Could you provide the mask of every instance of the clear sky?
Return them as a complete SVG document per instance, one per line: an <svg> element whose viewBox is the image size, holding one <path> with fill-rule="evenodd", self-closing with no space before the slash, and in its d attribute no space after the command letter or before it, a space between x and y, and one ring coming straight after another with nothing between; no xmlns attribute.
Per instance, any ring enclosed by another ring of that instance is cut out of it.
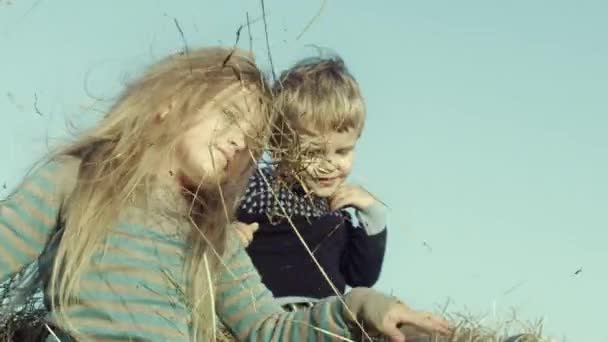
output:
<svg viewBox="0 0 608 342"><path fill-rule="evenodd" d="M418 307L435 308L451 299L453 309L466 309L474 313L503 315L515 307L524 319L544 318L547 331L559 337L566 335L572 341L607 341L605 308L608 304L608 154L608 40L608 1L515 0L407 1L327 0L322 13L298 40L299 35L322 6L322 1L267 0L266 4L270 45L276 70L281 70L299 58L316 53L309 43L331 48L342 55L361 84L368 103L369 120L358 149L356 169L352 179L379 195L391 208L389 246L385 267L378 288L395 293ZM106 106L125 81L152 61L184 45L172 18L177 18L189 45L234 44L237 27L246 21L246 12L253 22L251 42L261 65L269 68L259 1L255 0L192 1L188 0L11 0L0 0L0 184L7 182L7 190L0 188L0 198L16 184L30 164L44 153L48 139L66 137L65 119L84 125L94 122L93 97L106 100L96 106ZM247 30L242 30L240 47L249 48Z"/></svg>

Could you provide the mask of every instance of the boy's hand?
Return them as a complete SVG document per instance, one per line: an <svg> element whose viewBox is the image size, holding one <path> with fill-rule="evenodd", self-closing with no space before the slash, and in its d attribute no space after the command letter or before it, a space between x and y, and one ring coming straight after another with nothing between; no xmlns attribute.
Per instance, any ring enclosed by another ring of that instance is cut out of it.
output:
<svg viewBox="0 0 608 342"><path fill-rule="evenodd" d="M344 184L338 188L334 194L330 198L330 204L332 211L334 211L349 206L355 207L357 210L365 211L373 205L377 200L367 191L361 187L356 185Z"/></svg>
<svg viewBox="0 0 608 342"><path fill-rule="evenodd" d="M244 223L240 222L233 222L232 226L236 229L237 233L243 244L245 248L250 244L253 239L254 234L259 228L259 224L256 222L249 224Z"/></svg>

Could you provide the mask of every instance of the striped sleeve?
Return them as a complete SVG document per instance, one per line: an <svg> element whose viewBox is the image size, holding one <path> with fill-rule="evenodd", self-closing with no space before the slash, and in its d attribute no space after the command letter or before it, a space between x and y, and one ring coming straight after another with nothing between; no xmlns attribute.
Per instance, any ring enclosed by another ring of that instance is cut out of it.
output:
<svg viewBox="0 0 608 342"><path fill-rule="evenodd" d="M23 180L21 185L6 199L0 202L0 282L5 281L10 276L35 260L43 250L50 236L57 226L59 214L66 191L65 186L72 181L68 179L75 176L78 165L64 160L47 162Z"/></svg>
<svg viewBox="0 0 608 342"><path fill-rule="evenodd" d="M292 341L296 342L311 341L341 341L352 336L343 317L343 305L334 297L321 301L312 308L299 310L295 312L285 312L277 303L271 293L261 281L260 277L244 248L235 243L231 243L232 253L228 254L224 268L219 277L216 290L216 307L221 320L239 340L248 341Z"/></svg>
<svg viewBox="0 0 608 342"><path fill-rule="evenodd" d="M107 341L168 341L185 342L190 340L188 320L190 316L184 296L185 290L181 287L184 283L183 272L183 245L175 240L155 233L154 229L142 225L122 223L109 235L106 248L95 253L81 281L81 290L78 294L78 301L65 310L71 322L71 327L58 325L75 337L80 337L84 340Z"/></svg>

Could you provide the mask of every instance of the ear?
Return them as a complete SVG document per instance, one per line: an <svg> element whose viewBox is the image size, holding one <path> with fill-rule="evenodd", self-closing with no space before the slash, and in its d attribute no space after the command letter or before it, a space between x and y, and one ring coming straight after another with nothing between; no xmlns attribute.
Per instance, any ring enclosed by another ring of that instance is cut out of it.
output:
<svg viewBox="0 0 608 342"><path fill-rule="evenodd" d="M158 123L163 122L165 119L171 112L175 102L171 101L168 106L167 106L162 110L156 113L156 114L155 118Z"/></svg>

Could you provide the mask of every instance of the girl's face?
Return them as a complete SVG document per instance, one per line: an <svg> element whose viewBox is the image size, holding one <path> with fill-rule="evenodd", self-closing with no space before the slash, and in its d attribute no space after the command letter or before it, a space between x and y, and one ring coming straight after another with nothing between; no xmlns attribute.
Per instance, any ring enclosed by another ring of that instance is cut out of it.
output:
<svg viewBox="0 0 608 342"><path fill-rule="evenodd" d="M259 101L259 94L239 84L234 84L219 93L200 110L193 125L186 131L177 143L177 161L181 175L194 184L212 184L226 180L228 175L237 175L244 170L244 165L248 165L247 161L251 159L250 151L260 143L267 121Z"/></svg>

